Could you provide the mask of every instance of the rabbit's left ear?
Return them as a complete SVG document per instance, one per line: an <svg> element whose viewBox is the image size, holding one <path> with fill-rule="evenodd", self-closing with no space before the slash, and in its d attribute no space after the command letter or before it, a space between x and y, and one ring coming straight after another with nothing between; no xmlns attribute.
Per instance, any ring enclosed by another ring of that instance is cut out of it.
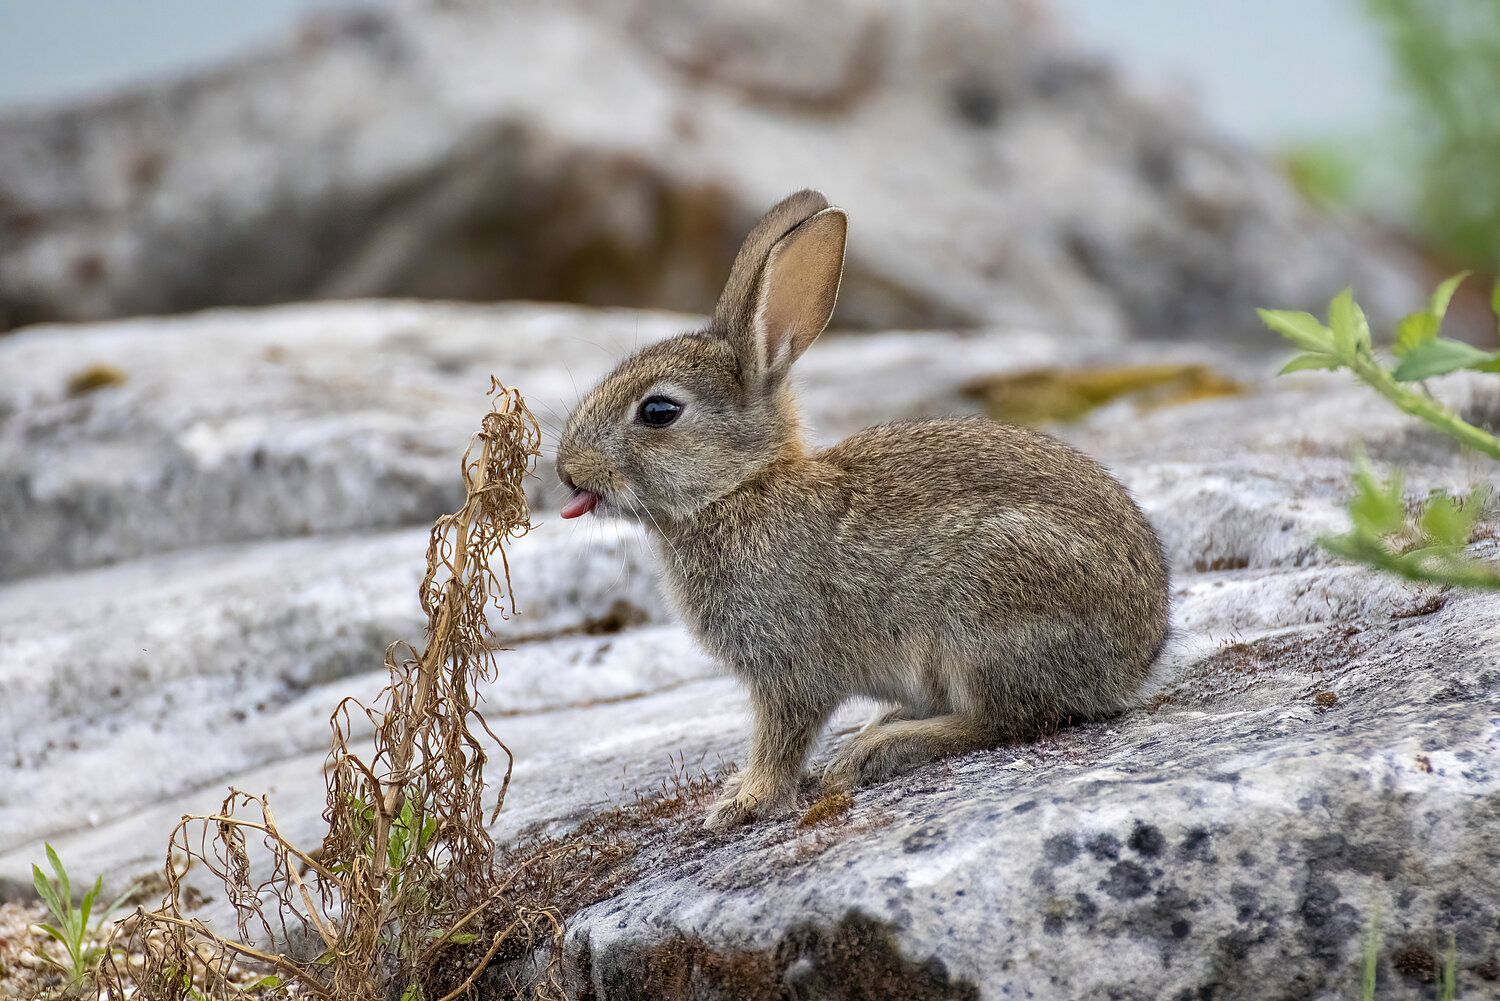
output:
<svg viewBox="0 0 1500 1001"><path fill-rule="evenodd" d="M848 219L842 210L831 206L815 213L777 240L766 257L752 299L748 328L740 346L746 367L762 379L778 377L813 343L829 322L841 282Z"/></svg>

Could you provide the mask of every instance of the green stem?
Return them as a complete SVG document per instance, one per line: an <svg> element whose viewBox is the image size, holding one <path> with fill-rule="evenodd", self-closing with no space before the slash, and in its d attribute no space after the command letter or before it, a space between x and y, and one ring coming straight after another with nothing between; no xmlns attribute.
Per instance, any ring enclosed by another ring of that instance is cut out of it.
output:
<svg viewBox="0 0 1500 1001"><path fill-rule="evenodd" d="M1500 461L1500 439L1465 421L1441 403L1405 389L1384 369L1368 351L1356 349L1345 357L1346 362L1356 375L1402 410L1423 420L1463 444Z"/></svg>

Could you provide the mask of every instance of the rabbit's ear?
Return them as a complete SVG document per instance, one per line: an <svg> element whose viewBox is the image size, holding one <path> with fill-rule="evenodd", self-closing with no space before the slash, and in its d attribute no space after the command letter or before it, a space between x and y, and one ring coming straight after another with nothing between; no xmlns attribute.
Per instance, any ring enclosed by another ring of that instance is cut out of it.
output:
<svg viewBox="0 0 1500 1001"><path fill-rule="evenodd" d="M781 375L811 344L829 323L841 281L848 219L841 209L828 207L826 198L816 191L801 191L785 200L769 212L744 243L716 312L716 323L732 341L746 371L759 379Z"/></svg>

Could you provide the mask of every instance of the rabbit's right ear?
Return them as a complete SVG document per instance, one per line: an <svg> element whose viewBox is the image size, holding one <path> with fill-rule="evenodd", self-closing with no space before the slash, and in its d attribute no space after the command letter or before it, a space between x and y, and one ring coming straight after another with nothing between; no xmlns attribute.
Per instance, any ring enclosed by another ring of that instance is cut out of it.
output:
<svg viewBox="0 0 1500 1001"><path fill-rule="evenodd" d="M746 376L758 382L781 376L821 333L831 317L841 280L848 222L843 210L829 206L823 194L806 189L791 196L770 210L747 238L738 255L715 313L715 324L732 343Z"/></svg>

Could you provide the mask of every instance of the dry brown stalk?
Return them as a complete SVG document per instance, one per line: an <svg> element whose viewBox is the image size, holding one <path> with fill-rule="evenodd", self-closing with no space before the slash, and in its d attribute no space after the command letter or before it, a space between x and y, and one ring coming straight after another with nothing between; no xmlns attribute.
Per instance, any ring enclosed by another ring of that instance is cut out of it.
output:
<svg viewBox="0 0 1500 1001"><path fill-rule="evenodd" d="M462 457L465 504L433 525L420 597L428 622L426 647L419 653L408 644L392 644L385 658L390 681L372 708L346 698L331 715L333 738L327 766L326 837L316 852L295 847L281 834L266 798L231 789L218 813L183 818L170 836L164 902L120 925L101 976L112 1000L133 995L151 1001L246 996L228 974L233 963L258 962L272 977L253 989L259 995L348 999L419 998L443 952L474 942L474 933L458 931L490 907L505 912L483 955L469 967L442 1001L470 994L487 964L499 954L521 954L550 938L556 964L563 928L557 911L506 894L537 857L501 873L484 817L485 768L491 743L506 754L507 766L490 817L497 815L509 785L513 758L476 710L477 686L496 669L485 616L491 604L515 612L504 544L530 531L529 513L522 484L539 455L539 427L519 394L492 381L493 406ZM238 940L183 916L183 876L196 865L221 881L237 916ZM372 750L362 758L348 744L357 713L373 726ZM554 964L535 990L541 996L557 996L561 987ZM140 965L119 962L125 953L145 956ZM303 956L308 941L320 955Z"/></svg>

